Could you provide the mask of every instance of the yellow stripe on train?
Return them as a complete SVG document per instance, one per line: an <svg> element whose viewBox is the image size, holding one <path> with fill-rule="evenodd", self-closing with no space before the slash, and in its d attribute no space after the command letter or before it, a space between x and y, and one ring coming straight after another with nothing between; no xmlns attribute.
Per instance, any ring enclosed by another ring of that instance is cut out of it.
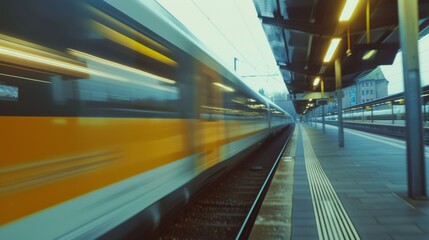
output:
<svg viewBox="0 0 429 240"><path fill-rule="evenodd" d="M250 122L228 121L215 121L172 119L109 118L49 117L0 117L0 125L5 126L2 131L2 160L0 164L0 203L2 210L0 221L1 225L98 189L196 153L203 153L193 170L200 169L204 170L216 164L219 160L221 146L264 130L264 125ZM191 136L190 125L194 130Z"/></svg>

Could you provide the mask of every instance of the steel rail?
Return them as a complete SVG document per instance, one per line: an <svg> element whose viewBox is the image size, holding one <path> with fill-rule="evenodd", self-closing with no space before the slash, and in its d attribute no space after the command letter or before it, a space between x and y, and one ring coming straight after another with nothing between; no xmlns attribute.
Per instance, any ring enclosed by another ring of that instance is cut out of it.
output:
<svg viewBox="0 0 429 240"><path fill-rule="evenodd" d="M242 225L241 226L239 231L235 238L236 240L243 239L247 239L251 231L251 227L252 227L259 211L261 205L266 193L267 192L275 172L277 168L283 154L293 134L292 134L295 128L295 125L293 125L293 128L289 130L291 132L288 136L285 143L268 175L264 182L253 203Z"/></svg>

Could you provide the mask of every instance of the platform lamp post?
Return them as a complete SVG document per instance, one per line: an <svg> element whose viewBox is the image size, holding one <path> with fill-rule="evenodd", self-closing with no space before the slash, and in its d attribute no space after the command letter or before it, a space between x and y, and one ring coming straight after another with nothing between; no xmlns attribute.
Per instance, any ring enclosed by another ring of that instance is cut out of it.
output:
<svg viewBox="0 0 429 240"><path fill-rule="evenodd" d="M341 62L338 56L335 60L335 81L337 97L337 101L338 107L337 105L338 115L338 147L344 147L344 138L343 115L343 102L342 89ZM350 19L359 1L360 0L347 0L344 6L339 19L337 20L340 22L348 22ZM341 41L341 38L332 38L331 42L323 60L324 63L329 63L333 57L336 50Z"/></svg>
<svg viewBox="0 0 429 240"><path fill-rule="evenodd" d="M340 61L337 57L335 60L335 71L336 89L337 101L338 123L338 133L339 147L344 147L344 133L343 126L342 105L342 94L341 87L342 89L341 82L342 82L341 75L341 65ZM341 40L341 38L335 38L331 39L330 44L323 60L324 63L329 63L333 58L335 52Z"/></svg>
<svg viewBox="0 0 429 240"><path fill-rule="evenodd" d="M402 51L403 65L405 106L406 122L407 161L408 191L408 197L414 199L427 199L426 189L425 162L424 154L423 133L421 105L421 92L418 49L418 33L419 29L418 22L418 0L398 0L400 42Z"/></svg>
<svg viewBox="0 0 429 240"><path fill-rule="evenodd" d="M339 147L344 147L344 131L343 126L342 103L342 83L341 68L341 64L340 60L337 56L335 59L335 74L336 88L338 115L338 133ZM353 13L356 8L359 1L357 0L347 0L342 10L339 18L339 22L348 22L350 19ZM326 63L330 62L333 57L336 50L342 38L333 38L330 43L330 45L325 55L323 62ZM349 51L348 54L352 54Z"/></svg>
<svg viewBox="0 0 429 240"><path fill-rule="evenodd" d="M317 130L317 108L316 107L312 109L313 113L313 118L315 127Z"/></svg>
<svg viewBox="0 0 429 240"><path fill-rule="evenodd" d="M322 107L322 132L325 133L325 105L323 102ZM324 81L322 78L321 83L321 97L323 101L324 99Z"/></svg>
<svg viewBox="0 0 429 240"><path fill-rule="evenodd" d="M342 102L342 85L341 64L339 58L335 59L335 69L336 89L337 100L338 108L337 106L338 112L338 142L339 140L338 146L340 147L344 147L344 130L343 123Z"/></svg>

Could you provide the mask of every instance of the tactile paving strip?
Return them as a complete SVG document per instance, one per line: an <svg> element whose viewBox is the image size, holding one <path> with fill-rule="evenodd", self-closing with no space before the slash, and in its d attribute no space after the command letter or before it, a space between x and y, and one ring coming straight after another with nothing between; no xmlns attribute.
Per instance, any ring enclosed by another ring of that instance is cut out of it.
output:
<svg viewBox="0 0 429 240"><path fill-rule="evenodd" d="M342 204L315 154L306 130L300 125L302 132L305 162L310 189L318 231L319 239L343 239L358 240L360 238L356 230Z"/></svg>

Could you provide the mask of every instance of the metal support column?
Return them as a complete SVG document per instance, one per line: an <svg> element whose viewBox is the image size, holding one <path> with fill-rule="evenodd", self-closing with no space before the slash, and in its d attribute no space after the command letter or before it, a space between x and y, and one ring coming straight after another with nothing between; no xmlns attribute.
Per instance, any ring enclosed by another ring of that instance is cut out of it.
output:
<svg viewBox="0 0 429 240"><path fill-rule="evenodd" d="M343 124L342 103L342 83L341 68L341 64L339 59L335 59L335 71L336 87L336 91L338 107L338 133L339 147L344 147L344 133Z"/></svg>
<svg viewBox="0 0 429 240"><path fill-rule="evenodd" d="M325 105L322 105L322 132L325 133Z"/></svg>
<svg viewBox="0 0 429 240"><path fill-rule="evenodd" d="M395 120L394 111L394 103L393 105L394 101L391 101L391 115L392 123L393 125Z"/></svg>
<svg viewBox="0 0 429 240"><path fill-rule="evenodd" d="M325 104L322 104L322 132L325 133ZM322 78L321 83L321 96L324 101L324 81Z"/></svg>
<svg viewBox="0 0 429 240"><path fill-rule="evenodd" d="M317 113L316 112L317 108L315 108L312 110L313 114L314 127L317 129Z"/></svg>
<svg viewBox="0 0 429 240"><path fill-rule="evenodd" d="M373 106L369 106L371 107L371 122L373 123L374 122L373 113Z"/></svg>
<svg viewBox="0 0 429 240"><path fill-rule="evenodd" d="M426 198L426 184L425 169L424 154L423 133L421 107L421 90L418 51L418 0L398 0L399 24L400 35L403 63L404 85L404 90L406 113L406 129L407 151L408 194L409 198L418 199Z"/></svg>

